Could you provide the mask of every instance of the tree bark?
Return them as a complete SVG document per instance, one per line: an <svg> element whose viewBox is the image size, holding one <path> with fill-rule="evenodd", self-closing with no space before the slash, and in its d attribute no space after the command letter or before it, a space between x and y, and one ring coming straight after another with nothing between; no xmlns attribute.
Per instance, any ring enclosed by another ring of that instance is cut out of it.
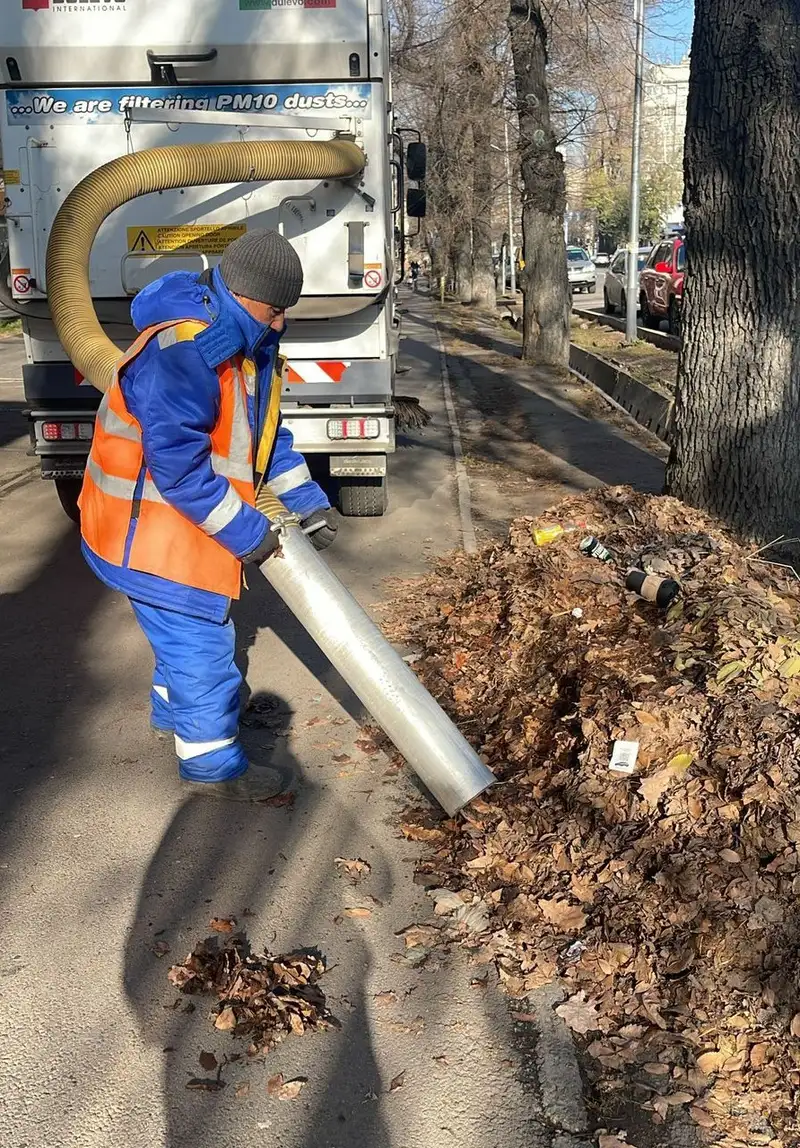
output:
<svg viewBox="0 0 800 1148"><path fill-rule="evenodd" d="M800 534L800 294L798 290L798 223L800 213L800 6L796 0L696 0L685 157L686 190L687 272L683 304L683 348L679 363L674 436L667 476L670 491L693 505L712 511L747 537L761 541Z"/></svg>
<svg viewBox="0 0 800 1148"><path fill-rule="evenodd" d="M563 158L556 150L556 139L551 125L547 79L547 33L539 0L511 0L508 21L514 65L519 123L520 157L523 186L522 210L524 273L522 277L523 305L523 357L565 366L569 357L569 318L571 307L563 227L566 205L565 179Z"/></svg>
<svg viewBox="0 0 800 1148"><path fill-rule="evenodd" d="M490 147L491 137L487 117L483 116L473 124L473 146L472 249L472 302L486 309L495 310L497 303L492 254L492 211L494 195L493 180L493 170Z"/></svg>
<svg viewBox="0 0 800 1148"><path fill-rule="evenodd" d="M461 303L469 303L472 299L472 249L471 232L468 224L456 235L453 250L453 261L455 284L455 295Z"/></svg>

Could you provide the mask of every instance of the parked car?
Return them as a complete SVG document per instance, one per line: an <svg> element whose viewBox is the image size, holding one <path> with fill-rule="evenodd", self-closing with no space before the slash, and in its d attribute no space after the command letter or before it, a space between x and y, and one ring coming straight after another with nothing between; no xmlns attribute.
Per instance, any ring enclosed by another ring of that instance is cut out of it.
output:
<svg viewBox="0 0 800 1148"><path fill-rule="evenodd" d="M573 292L579 292L584 291L588 293L594 292L596 288L596 268L588 254L583 248L570 246L567 250L568 276L570 286Z"/></svg>
<svg viewBox="0 0 800 1148"><path fill-rule="evenodd" d="M612 258L608 253L598 252L594 254L594 262L596 267L608 267Z"/></svg>
<svg viewBox="0 0 800 1148"><path fill-rule="evenodd" d="M604 311L611 315L618 310L624 314L627 309L627 249L620 249L615 253L605 277L603 293L604 301ZM639 273L645 265L651 250L650 246L638 249L637 260L637 288L635 297L638 311L638 285Z"/></svg>
<svg viewBox="0 0 800 1148"><path fill-rule="evenodd" d="M670 333L680 335L682 299L686 260L684 239L678 236L673 236L656 244L640 274L640 287L639 294L642 322L644 326L658 327L663 319L668 319Z"/></svg>

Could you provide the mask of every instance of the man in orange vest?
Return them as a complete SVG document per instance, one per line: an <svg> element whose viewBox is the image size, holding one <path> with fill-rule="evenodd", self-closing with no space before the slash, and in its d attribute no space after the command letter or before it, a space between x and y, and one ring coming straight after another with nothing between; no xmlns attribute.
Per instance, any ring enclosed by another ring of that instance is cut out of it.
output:
<svg viewBox="0 0 800 1148"><path fill-rule="evenodd" d="M106 585L127 595L156 658L151 697L152 726L159 736L173 736L181 777L199 793L246 801L266 800L280 791L283 781L276 770L248 763L238 739L240 674L234 662L235 634L229 615L231 600L239 597L243 563L263 563L278 545L274 526L255 506L255 493L262 480L301 521L312 542L321 550L334 540L337 525L326 498L280 420L281 377L277 346L285 327L285 310L298 302L304 281L300 260L289 242L275 231L252 230L229 246L216 270L199 275L174 271L144 289L132 302L132 317L140 334L119 365L117 379L101 401L80 500L83 553L90 567Z"/></svg>

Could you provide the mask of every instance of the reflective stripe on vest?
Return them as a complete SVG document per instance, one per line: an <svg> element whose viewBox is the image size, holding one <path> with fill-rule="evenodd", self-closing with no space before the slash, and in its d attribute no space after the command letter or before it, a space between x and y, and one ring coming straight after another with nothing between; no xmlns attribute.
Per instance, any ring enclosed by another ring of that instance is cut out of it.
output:
<svg viewBox="0 0 800 1148"><path fill-rule="evenodd" d="M101 402L80 500L82 535L91 549L106 561L234 598L240 596L241 562L214 538L235 518L244 504L255 505L252 439L247 408L248 393L255 393L256 364L239 355L216 368L220 390L219 415L210 435L210 464L217 474L229 480L225 493L203 522L196 525L165 501L145 466L140 423L127 410L118 375L156 337L161 349L192 338L209 324L197 321L177 321L148 328L140 335L119 364L115 381ZM259 453L271 453L277 431L277 420L267 418ZM275 373L268 410L280 407L280 377ZM125 553L130 533L130 547L126 564ZM271 440L267 442L267 430L271 427Z"/></svg>

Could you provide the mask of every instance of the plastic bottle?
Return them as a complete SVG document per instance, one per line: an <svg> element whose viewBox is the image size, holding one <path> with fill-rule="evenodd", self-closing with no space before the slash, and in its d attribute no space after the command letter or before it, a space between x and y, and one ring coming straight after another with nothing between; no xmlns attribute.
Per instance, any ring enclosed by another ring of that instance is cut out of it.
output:
<svg viewBox="0 0 800 1148"><path fill-rule="evenodd" d="M585 528L585 522L572 525L568 525L554 524L535 528L532 532L534 540L537 546L544 546L562 537L566 534L577 532Z"/></svg>

